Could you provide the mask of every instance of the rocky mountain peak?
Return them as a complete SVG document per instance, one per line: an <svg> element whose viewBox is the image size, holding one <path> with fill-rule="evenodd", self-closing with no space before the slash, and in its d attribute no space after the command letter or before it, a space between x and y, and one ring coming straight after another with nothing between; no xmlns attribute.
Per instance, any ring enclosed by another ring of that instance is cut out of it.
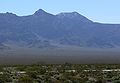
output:
<svg viewBox="0 0 120 83"><path fill-rule="evenodd" d="M41 15L44 15L48 13L46 12L42 9L37 10L34 14L35 15L39 15L37 16Z"/></svg>

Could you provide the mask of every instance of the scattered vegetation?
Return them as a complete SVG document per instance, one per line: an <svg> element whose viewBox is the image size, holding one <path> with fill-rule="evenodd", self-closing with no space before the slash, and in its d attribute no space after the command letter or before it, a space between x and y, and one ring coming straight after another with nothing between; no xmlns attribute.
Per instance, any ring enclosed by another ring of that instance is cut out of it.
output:
<svg viewBox="0 0 120 83"><path fill-rule="evenodd" d="M88 64L90 65L82 64L71 64L65 63L67 64L43 64L25 65L1 65L0 68L0 83L120 83L120 65L116 64Z"/></svg>

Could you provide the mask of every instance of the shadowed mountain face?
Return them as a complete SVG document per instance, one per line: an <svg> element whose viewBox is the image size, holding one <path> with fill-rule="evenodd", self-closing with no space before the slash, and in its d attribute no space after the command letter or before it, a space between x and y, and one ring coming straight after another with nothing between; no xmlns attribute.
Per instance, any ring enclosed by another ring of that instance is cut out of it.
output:
<svg viewBox="0 0 120 83"><path fill-rule="evenodd" d="M18 16L14 14L10 13L0 13L0 49L13 46L26 47L32 48L33 47L39 48L52 47L66 46L66 45L71 46L87 47L98 48L111 48L120 47L120 25L118 24L105 24L97 23L93 22L85 17L76 12L66 13L62 13L55 15L50 14L41 9L40 9L33 14L34 15L24 16Z"/></svg>

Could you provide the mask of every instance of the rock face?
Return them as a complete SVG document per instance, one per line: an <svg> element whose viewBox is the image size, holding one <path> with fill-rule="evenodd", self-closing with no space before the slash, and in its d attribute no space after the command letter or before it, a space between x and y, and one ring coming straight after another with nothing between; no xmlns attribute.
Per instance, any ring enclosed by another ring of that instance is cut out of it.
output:
<svg viewBox="0 0 120 83"><path fill-rule="evenodd" d="M0 13L0 48L6 48L9 43L10 43L13 45L24 47L30 47L28 48L35 47L39 48L52 47L57 47L60 45L68 45L84 47L103 48L107 48L120 47L120 25L118 24L106 24L96 23L90 20L76 12L64 13L62 13L55 15L50 14L41 9L40 9L33 14L34 15L22 16L18 16L14 14L10 13Z"/></svg>

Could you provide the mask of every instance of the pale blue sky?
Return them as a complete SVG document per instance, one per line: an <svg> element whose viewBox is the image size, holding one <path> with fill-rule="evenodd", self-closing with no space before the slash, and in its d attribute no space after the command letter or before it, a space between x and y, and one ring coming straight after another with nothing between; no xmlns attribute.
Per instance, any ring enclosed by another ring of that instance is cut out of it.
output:
<svg viewBox="0 0 120 83"><path fill-rule="evenodd" d="M50 13L55 14L62 12L67 12L76 11L85 16L93 21L97 22L108 23L120 23L120 0L0 0L0 11L1 13L10 12L14 13L21 16L22 15L28 15L33 14L36 10L41 9L42 9Z"/></svg>

